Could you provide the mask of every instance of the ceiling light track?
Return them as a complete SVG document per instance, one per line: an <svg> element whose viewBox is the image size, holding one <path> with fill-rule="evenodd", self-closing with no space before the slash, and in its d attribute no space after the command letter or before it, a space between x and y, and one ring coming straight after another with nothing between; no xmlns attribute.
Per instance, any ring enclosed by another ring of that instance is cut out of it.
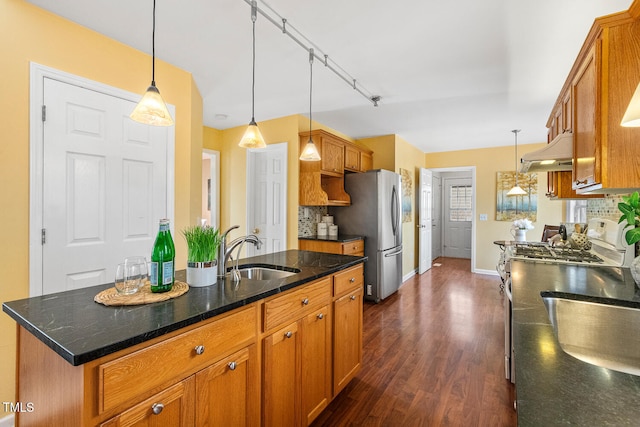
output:
<svg viewBox="0 0 640 427"><path fill-rule="evenodd" d="M320 61L330 70L349 85L353 89L363 96L376 107L377 107L382 98L378 95L374 95L334 61L321 49L294 27L290 24L288 20L279 15L274 9L262 0L261 3L265 8L257 7L257 11L286 35L308 52L313 49L313 55ZM251 5L251 0L244 0L247 4Z"/></svg>

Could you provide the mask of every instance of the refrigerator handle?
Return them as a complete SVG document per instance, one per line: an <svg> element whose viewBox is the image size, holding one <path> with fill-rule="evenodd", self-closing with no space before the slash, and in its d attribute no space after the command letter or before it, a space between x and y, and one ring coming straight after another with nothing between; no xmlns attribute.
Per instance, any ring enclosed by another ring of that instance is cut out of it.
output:
<svg viewBox="0 0 640 427"><path fill-rule="evenodd" d="M392 189L391 211L392 229L394 235L397 235L399 214L398 197L397 190L395 184Z"/></svg>
<svg viewBox="0 0 640 427"><path fill-rule="evenodd" d="M396 256L402 254L403 250L404 249L399 249L399 250L392 253L386 254L385 253L384 257L389 257Z"/></svg>

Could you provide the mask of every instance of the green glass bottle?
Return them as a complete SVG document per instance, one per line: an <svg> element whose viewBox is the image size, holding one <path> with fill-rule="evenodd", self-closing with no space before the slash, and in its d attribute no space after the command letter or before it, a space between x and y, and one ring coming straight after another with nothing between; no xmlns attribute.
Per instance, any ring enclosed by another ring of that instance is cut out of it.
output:
<svg viewBox="0 0 640 427"><path fill-rule="evenodd" d="M151 255L150 276L151 291L155 293L166 292L171 290L174 284L175 266L174 262L175 258L175 246L170 232L169 219L160 219L159 226L159 231L154 244Z"/></svg>

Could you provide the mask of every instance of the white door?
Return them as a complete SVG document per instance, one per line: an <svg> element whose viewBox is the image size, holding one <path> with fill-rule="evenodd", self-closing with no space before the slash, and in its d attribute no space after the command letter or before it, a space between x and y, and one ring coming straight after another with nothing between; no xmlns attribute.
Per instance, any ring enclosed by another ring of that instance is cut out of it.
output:
<svg viewBox="0 0 640 427"><path fill-rule="evenodd" d="M168 215L167 176L173 177L173 162L168 160L168 135L174 128L155 127L136 123L128 117L135 105L132 101L45 77L43 85L43 103L46 107L46 116L43 124L42 217L43 236L42 255L42 295L55 292L112 282L116 265L127 255L142 255L148 258L157 232L158 220Z"/></svg>
<svg viewBox="0 0 640 427"><path fill-rule="evenodd" d="M254 256L286 250L287 164L287 143L269 144L265 149L247 151L247 227L248 233L256 235L263 243L259 251L254 245L246 245L247 256Z"/></svg>
<svg viewBox="0 0 640 427"><path fill-rule="evenodd" d="M444 235L444 257L467 258L471 258L472 206L472 182L471 178L444 178L444 225L446 229Z"/></svg>
<svg viewBox="0 0 640 427"><path fill-rule="evenodd" d="M420 191L418 212L419 210L419 220L418 224L419 234L419 268L418 273L421 274L430 269L432 257L431 258L432 213L432 172L421 167L420 171L419 184Z"/></svg>
<svg viewBox="0 0 640 427"><path fill-rule="evenodd" d="M433 201L432 218L432 260L442 256L442 196L441 177L433 173L432 180L432 197Z"/></svg>

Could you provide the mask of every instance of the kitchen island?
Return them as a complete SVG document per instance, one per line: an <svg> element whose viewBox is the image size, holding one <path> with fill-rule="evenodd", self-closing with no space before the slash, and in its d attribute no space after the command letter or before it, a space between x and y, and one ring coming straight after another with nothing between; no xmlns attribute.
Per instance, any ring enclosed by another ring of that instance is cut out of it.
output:
<svg viewBox="0 0 640 427"><path fill-rule="evenodd" d="M511 268L513 303L513 317L518 426L589 425L637 425L640 414L638 399L640 388L640 377L589 364L564 352L557 339L540 292L551 291L550 295L576 298L586 301L610 303L640 309L640 295L628 268L579 266L563 264L549 264L512 260Z"/></svg>
<svg viewBox="0 0 640 427"><path fill-rule="evenodd" d="M18 323L18 400L32 403L33 413L19 414L20 425L99 425L120 425L139 417L166 416L165 425L199 425L206 421L224 424L224 420L243 419L250 424L267 424L287 411L294 425L308 424L306 416L315 417L355 374L361 364L362 302L362 265L366 257L289 250L240 260L240 266L267 266L295 272L292 276L270 280L244 279L237 284L226 278L209 287L193 288L176 299L140 306L106 307L93 301L94 295L112 285L104 285L4 303L2 309ZM282 391L291 402L268 401L260 386L274 386L269 375L291 375L291 388ZM238 401L232 407L219 395L220 408L213 407L215 392L237 393ZM243 376L229 384L221 382L222 374L237 371ZM308 362L307 347L313 350L324 349L324 353ZM292 362L278 358L280 365L272 364L275 357L290 357ZM354 322L340 326L346 316ZM342 301L359 303L347 308ZM314 396L304 395L312 389ZM180 272L176 279L185 278Z"/></svg>

